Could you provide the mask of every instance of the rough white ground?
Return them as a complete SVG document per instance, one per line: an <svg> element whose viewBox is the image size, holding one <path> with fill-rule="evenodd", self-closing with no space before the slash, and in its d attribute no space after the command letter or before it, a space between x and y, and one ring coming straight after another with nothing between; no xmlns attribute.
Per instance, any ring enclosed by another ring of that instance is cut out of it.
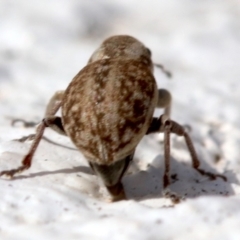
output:
<svg viewBox="0 0 240 240"><path fill-rule="evenodd" d="M11 118L16 117L31 120L41 120L48 100L55 91L66 88L72 78L86 63L90 55L106 37L116 34L130 34L141 40L152 50L154 61L163 64L174 73L173 80L168 80L157 68L155 74L159 86L170 90L174 98L172 113L172 118L180 123L190 125L192 129L190 133L204 169L224 174L228 179L227 183L220 180L210 181L191 168L190 157L182 138L172 136L172 161L171 170L175 178L169 189L186 199L175 205L162 194L163 155L162 137L157 135L149 136L143 139L136 152L135 163L123 181L129 200L115 203L107 203L103 186L99 186L99 180L93 175L82 155L78 152L42 141L30 169L11 181L0 179L0 240L53 239L169 239L209 239L213 240L240 239L240 149L240 116L239 112L240 96L240 67L239 63L240 49L240 0L221 1L217 0L193 1L189 0L147 1L128 0L116 1L43 0L39 1L23 0L0 0L0 170L10 169L19 165L22 158L27 152L31 142L19 143L12 140L35 132L33 128L24 129L20 124L10 127ZM72 146L69 140L47 129L45 135L53 140L66 146ZM157 109L156 116L162 112Z"/></svg>

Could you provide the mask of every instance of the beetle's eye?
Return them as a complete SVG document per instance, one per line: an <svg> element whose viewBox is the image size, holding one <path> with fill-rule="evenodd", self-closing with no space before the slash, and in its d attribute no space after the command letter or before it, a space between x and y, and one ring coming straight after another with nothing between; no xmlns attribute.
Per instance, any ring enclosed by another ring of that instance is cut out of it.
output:
<svg viewBox="0 0 240 240"><path fill-rule="evenodd" d="M151 56L151 52L149 48L146 48L147 51L150 56Z"/></svg>

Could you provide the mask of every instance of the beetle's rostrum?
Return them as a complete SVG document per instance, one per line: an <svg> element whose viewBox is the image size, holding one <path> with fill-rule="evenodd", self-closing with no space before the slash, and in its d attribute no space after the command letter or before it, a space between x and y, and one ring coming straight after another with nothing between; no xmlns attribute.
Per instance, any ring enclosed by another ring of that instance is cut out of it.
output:
<svg viewBox="0 0 240 240"><path fill-rule="evenodd" d="M135 38L125 35L118 35L106 39L90 58L87 64L73 79L65 91L59 91L54 94L47 106L44 119L38 127L35 138L29 152L24 158L20 167L15 169L0 172L0 176L5 175L12 177L16 174L27 169L31 166L32 158L43 135L45 127L49 127L61 134L68 136L85 157L93 170L102 180L114 200L126 199L124 190L121 180L133 158L136 147L145 134L164 132L164 152L165 170L162 183L165 188L170 184L170 134L174 133L184 137L192 159L193 167L200 173L213 179L219 177L226 181L226 176L205 171L199 167L200 163L190 137L181 125L170 119L171 95L166 89L158 89L153 73L153 63L151 59L151 51ZM164 108L164 114L157 118L153 117L153 112L156 107ZM60 107L62 110L62 117L54 116ZM163 66L159 65L168 75Z"/></svg>

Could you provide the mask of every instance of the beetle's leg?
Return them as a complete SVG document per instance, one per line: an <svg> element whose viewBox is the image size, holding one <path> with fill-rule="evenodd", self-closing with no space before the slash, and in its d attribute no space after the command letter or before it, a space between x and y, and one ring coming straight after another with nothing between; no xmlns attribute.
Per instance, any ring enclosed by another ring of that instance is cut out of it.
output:
<svg viewBox="0 0 240 240"><path fill-rule="evenodd" d="M17 173L19 173L29 168L30 168L32 161L33 156L36 150L43 135L45 127L52 126L51 124L51 120L49 126L48 123L47 119L53 119L50 117L54 116L61 106L62 102L61 101L63 95L62 93L64 92L57 92L51 99L47 107L45 114L45 116L47 115L39 125L37 128L34 140L27 155L23 158L21 166L15 169L0 172L0 176L4 176L3 175L7 176L11 178ZM59 129L61 129L62 125L60 125ZM56 120L57 123L60 120Z"/></svg>
<svg viewBox="0 0 240 240"><path fill-rule="evenodd" d="M153 118L152 123L148 130L147 134L159 132L163 132L164 134L164 144L165 170L163 180L163 185L165 189L170 183L170 134L173 133L177 134L179 136L183 136L184 138L192 159L192 164L193 168L199 172L200 174L208 176L212 181L218 177L221 178L225 181L227 181L227 179L224 175L212 173L199 168L200 164L200 162L198 158L193 144L191 139L189 135L185 130L183 126L182 126L176 122L171 120L165 115L162 115L158 118Z"/></svg>
<svg viewBox="0 0 240 240"><path fill-rule="evenodd" d="M51 116L43 119L43 121L46 127L49 127L58 133L62 135L66 135L65 131L63 127L61 118L57 116ZM36 134L32 134L23 137L19 139L14 139L14 141L25 142L27 140L34 140L36 136ZM46 137L42 136L44 137L41 138L53 144L57 144L56 143Z"/></svg>
<svg viewBox="0 0 240 240"><path fill-rule="evenodd" d="M170 117L171 109L171 105L172 99L171 94L168 90L164 89L158 89L158 98L157 107L160 108L164 108L164 114L168 116L169 117Z"/></svg>
<svg viewBox="0 0 240 240"><path fill-rule="evenodd" d="M59 91L58 91L52 96L47 105L44 116L46 118L51 115L51 110L56 104L58 102L62 100L64 92L65 91L61 90ZM13 119L11 124L13 125L17 122L22 122L25 128L26 127L32 127L37 125L39 123L34 122L30 122L23 119ZM19 139L14 139L14 141L25 142L27 140L33 140L35 138L36 134L32 134L23 137Z"/></svg>
<svg viewBox="0 0 240 240"><path fill-rule="evenodd" d="M61 90L60 90L56 92L55 93L51 98L48 103L46 108L44 117L46 117L50 116L55 115L56 111L53 115L52 113L54 112L53 108L54 109L57 103L58 102L62 101L63 96L65 91Z"/></svg>
<svg viewBox="0 0 240 240"><path fill-rule="evenodd" d="M112 201L117 201L126 199L126 198L123 186L121 182L121 180L124 174L128 168L131 161L132 161L134 153L132 153L132 154L123 159L120 160L113 163L109 165L101 165L96 163L90 162L90 165L93 170L102 180L112 198Z"/></svg>
<svg viewBox="0 0 240 240"><path fill-rule="evenodd" d="M46 117L49 116L49 113L54 106L57 101L61 101L63 96L64 92L65 91L61 90L55 93L49 101L46 108L44 116ZM11 124L13 127L16 123L20 122L24 125L23 126L27 128L36 126L38 123L39 122L27 121L26 120L19 118L13 118ZM26 139L28 138L26 137L25 137Z"/></svg>
<svg viewBox="0 0 240 240"><path fill-rule="evenodd" d="M22 137L17 139L13 139L12 141L25 142L27 140L34 140L34 139L36 135L37 134L30 134L30 135Z"/></svg>
<svg viewBox="0 0 240 240"><path fill-rule="evenodd" d="M62 135L66 135L65 131L62 124L62 120L61 117L55 116L50 116L45 118L44 117L43 121L46 127L50 127L53 130Z"/></svg>

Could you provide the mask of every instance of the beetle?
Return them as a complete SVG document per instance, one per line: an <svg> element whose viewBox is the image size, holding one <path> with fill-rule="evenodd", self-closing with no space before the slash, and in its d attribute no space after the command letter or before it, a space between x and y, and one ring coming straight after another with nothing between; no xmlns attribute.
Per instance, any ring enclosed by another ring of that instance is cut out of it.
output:
<svg viewBox="0 0 240 240"><path fill-rule="evenodd" d="M22 161L22 165L15 169L0 172L0 176L5 175L11 177L27 169L31 166L33 156L43 135L45 127L49 127L61 134L68 136L85 157L93 171L100 177L114 201L126 199L121 179L132 161L136 147L145 134L164 132L164 151L165 169L163 179L163 187L166 188L170 183L170 134L172 133L183 136L191 156L193 166L200 174L205 175L212 179L219 177L226 181L225 176L208 172L200 168L200 164L191 139L183 126L170 119L171 95L166 89L158 89L153 73L154 65L151 58L151 52L144 44L133 37L126 35L117 35L107 38L92 55L87 64L73 79L65 91L57 91L50 100L47 106L44 118L37 129L35 138L29 151ZM152 116L156 107L164 108L164 113L158 118ZM60 107L62 111L62 117L54 116ZM169 74L162 65L158 65L168 76Z"/></svg>

